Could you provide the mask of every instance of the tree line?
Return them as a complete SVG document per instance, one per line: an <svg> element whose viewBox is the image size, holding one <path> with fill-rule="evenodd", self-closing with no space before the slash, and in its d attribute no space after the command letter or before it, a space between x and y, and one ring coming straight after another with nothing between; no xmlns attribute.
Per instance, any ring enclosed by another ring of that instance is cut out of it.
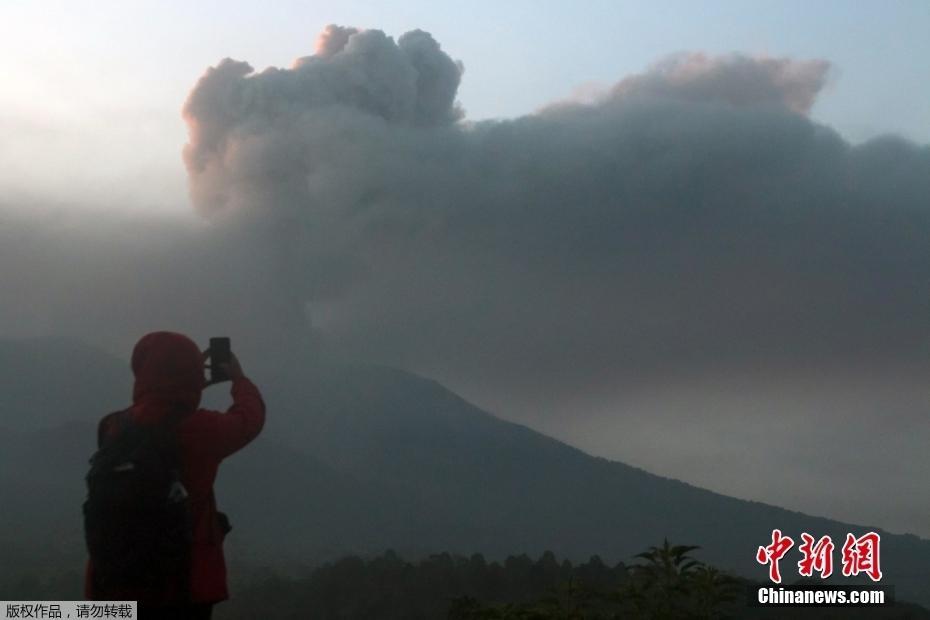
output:
<svg viewBox="0 0 930 620"><path fill-rule="evenodd" d="M760 583L731 575L692 557L698 547L664 542L637 555L632 564L606 564L598 555L576 565L547 551L535 560L526 555L511 556L502 561L488 561L480 554L466 556L438 553L410 563L391 550L371 558L351 556L321 565L303 576L284 576L270 572L235 585L234 599L216 609L218 620L238 620L268 618L297 619L436 620L607 620L630 619L681 620L740 618L847 618L930 619L930 612L907 602L881 608L766 608L748 605Z"/></svg>

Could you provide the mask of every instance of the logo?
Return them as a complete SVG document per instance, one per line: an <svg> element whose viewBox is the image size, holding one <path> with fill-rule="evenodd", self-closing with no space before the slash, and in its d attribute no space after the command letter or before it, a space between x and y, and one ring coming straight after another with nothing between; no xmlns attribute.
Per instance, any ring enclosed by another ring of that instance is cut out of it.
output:
<svg viewBox="0 0 930 620"><path fill-rule="evenodd" d="M865 573L874 583L880 581L882 577L880 565L880 535L871 531L859 537L847 532L846 539L841 550L841 573L845 578ZM826 535L816 539L808 533L803 532L798 550L803 557L797 563L799 576L810 577L817 572L823 580L834 573L833 554L835 546L830 536ZM756 562L769 567L769 579L774 583L781 583L782 579L779 563L795 545L795 541L789 536L783 535L780 529L773 529L770 545L757 547Z"/></svg>

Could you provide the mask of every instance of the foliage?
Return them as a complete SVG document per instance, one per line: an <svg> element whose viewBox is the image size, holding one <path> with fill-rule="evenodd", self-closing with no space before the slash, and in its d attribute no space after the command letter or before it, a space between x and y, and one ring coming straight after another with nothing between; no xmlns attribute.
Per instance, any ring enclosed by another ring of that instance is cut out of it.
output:
<svg viewBox="0 0 930 620"><path fill-rule="evenodd" d="M233 571L232 600L218 606L214 614L215 620L275 619L354 620L616 620L620 619L701 620L732 618L785 618L784 608L748 607L749 592L760 584L729 575L692 557L697 547L664 542L635 556L635 565L608 565L595 555L586 562L574 565L548 551L535 560L526 555L510 556L501 562L487 560L480 553L467 557L440 552L410 563L392 551L373 557L348 556L298 574L286 575L270 569ZM41 571L38 566L0 581L0 588L9 600L73 600L80 597L81 574L60 569ZM882 608L792 608L790 617L803 619L846 618L930 619L930 614L923 608L899 601L893 606Z"/></svg>
<svg viewBox="0 0 930 620"><path fill-rule="evenodd" d="M610 589L593 589L571 580L536 601L525 604L481 605L471 598L457 599L450 611L449 620L517 619L524 620L550 619L565 620L611 618L645 618L661 620L724 618L724 606L736 600L736 592L743 589L737 580L703 564L689 555L697 546L673 545L666 539L661 546L654 546L634 557L642 562L627 568Z"/></svg>

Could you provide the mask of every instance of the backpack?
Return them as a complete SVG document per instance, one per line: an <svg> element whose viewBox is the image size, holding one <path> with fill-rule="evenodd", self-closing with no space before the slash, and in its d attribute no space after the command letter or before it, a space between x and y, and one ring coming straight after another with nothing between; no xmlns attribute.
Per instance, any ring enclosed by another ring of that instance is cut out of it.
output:
<svg viewBox="0 0 930 620"><path fill-rule="evenodd" d="M190 501L180 478L180 451L175 428L164 426L143 426L134 421L127 410L115 413L116 433L108 437L98 437L98 450L90 459L90 469L86 477L88 494L83 506L85 541L93 563L95 587L102 593L141 589L150 592L180 591L183 597L188 591L192 523Z"/></svg>

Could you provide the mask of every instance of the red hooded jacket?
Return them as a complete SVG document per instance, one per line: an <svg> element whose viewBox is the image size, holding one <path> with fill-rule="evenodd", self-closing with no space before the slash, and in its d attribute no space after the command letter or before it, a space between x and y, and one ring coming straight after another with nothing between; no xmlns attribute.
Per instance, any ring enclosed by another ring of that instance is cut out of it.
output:
<svg viewBox="0 0 930 620"><path fill-rule="evenodd" d="M232 406L224 413L198 408L205 383L203 357L197 345L186 336L170 332L154 332L143 337L134 348L131 365L135 378L132 406L129 411L135 421L142 425L163 423L174 417L179 418L178 431L181 456L181 479L189 494L193 520L193 541L190 576L190 602L199 603L217 602L228 598L225 561L222 548L224 533L218 518L213 486L221 461L253 440L264 427L265 405L257 388L246 377L233 381L231 386ZM176 603L180 586L170 587L164 591L104 592L97 588L93 576L93 562L89 559L85 579L85 597L92 600L138 600L158 605ZM97 438L103 438L115 431L114 413L101 419Z"/></svg>

